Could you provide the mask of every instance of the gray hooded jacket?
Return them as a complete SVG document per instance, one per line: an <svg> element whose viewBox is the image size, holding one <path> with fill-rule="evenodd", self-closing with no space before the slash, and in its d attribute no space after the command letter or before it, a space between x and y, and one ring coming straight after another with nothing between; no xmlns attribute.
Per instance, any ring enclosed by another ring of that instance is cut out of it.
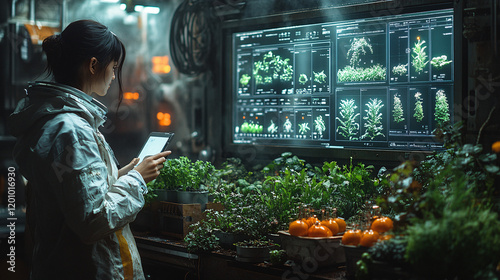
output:
<svg viewBox="0 0 500 280"><path fill-rule="evenodd" d="M9 119L10 131L17 139L14 151L14 158L22 174L28 181L28 224L34 240L31 279L144 279L140 258L129 225L144 205L143 195L147 190L146 185L141 175L135 169L118 179L118 169L116 160L111 149L98 129L105 122L106 107L80 90L66 85L44 82L37 82L29 86L26 97L22 99Z"/></svg>

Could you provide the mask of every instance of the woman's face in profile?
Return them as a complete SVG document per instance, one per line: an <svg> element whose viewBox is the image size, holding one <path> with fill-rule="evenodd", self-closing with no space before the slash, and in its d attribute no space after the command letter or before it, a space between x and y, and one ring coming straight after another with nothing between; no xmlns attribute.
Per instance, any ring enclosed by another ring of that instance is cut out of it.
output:
<svg viewBox="0 0 500 280"><path fill-rule="evenodd" d="M112 82L115 78L115 71L118 65L118 61L113 61L107 65L105 71L104 75L104 79L97 79L92 87L93 91L93 93L97 94L99 96L105 96L110 87Z"/></svg>

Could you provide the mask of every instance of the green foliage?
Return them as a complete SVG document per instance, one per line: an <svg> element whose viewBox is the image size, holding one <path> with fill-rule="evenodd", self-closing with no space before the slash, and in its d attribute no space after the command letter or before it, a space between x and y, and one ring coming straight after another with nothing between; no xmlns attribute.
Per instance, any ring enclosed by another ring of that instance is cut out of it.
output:
<svg viewBox="0 0 500 280"><path fill-rule="evenodd" d="M293 132L292 126L293 126L290 120L288 119L286 119L285 123L283 125L284 131L285 133L289 133Z"/></svg>
<svg viewBox="0 0 500 280"><path fill-rule="evenodd" d="M245 87L246 87L251 79L251 76L247 74L243 74L240 79L239 81L242 86Z"/></svg>
<svg viewBox="0 0 500 280"><path fill-rule="evenodd" d="M271 122L267 129L268 133L269 133L273 134L278 132L278 127L273 121L272 119Z"/></svg>
<svg viewBox="0 0 500 280"><path fill-rule="evenodd" d="M361 68L359 67L355 68L349 65L343 69L339 69L337 73L338 82L348 82L371 81L380 81L386 79L386 68L378 64L365 68Z"/></svg>
<svg viewBox="0 0 500 280"><path fill-rule="evenodd" d="M322 136L324 131L326 131L326 126L322 116L320 114L314 121L314 127L316 131L317 131L320 136L321 138Z"/></svg>
<svg viewBox="0 0 500 280"><path fill-rule="evenodd" d="M313 71L314 82L321 84L327 83L326 82L327 75L324 72L324 70L318 73L314 72Z"/></svg>
<svg viewBox="0 0 500 280"><path fill-rule="evenodd" d="M304 85L308 82L308 78L306 74L300 74L299 79L299 83L303 85Z"/></svg>
<svg viewBox="0 0 500 280"><path fill-rule="evenodd" d="M300 134L304 134L308 132L307 131L311 130L310 129L308 125L310 124L306 122L304 123L300 123L299 126L299 132Z"/></svg>
<svg viewBox="0 0 500 280"><path fill-rule="evenodd" d="M211 173L215 170L214 166L209 162L200 161L200 160L194 162L186 157L182 156L176 159L168 159L165 163L158 177L153 181L148 184L151 189L161 189L174 190L178 189L183 190L201 190L206 189L206 186L209 181Z"/></svg>
<svg viewBox="0 0 500 280"><path fill-rule="evenodd" d="M251 133L258 134L263 132L263 126L258 124L259 123L249 123L245 121L242 125L241 124L240 131L243 133Z"/></svg>
<svg viewBox="0 0 500 280"><path fill-rule="evenodd" d="M366 39L367 38L361 37L363 38L354 38L351 42L351 46L347 53L347 58L351 57L350 60L350 66L354 67L359 66L360 58L361 54L365 55L367 53L365 49L365 47L369 50L372 55L373 53L373 49L371 43L370 45Z"/></svg>
<svg viewBox="0 0 500 280"><path fill-rule="evenodd" d="M425 40L420 41L420 37L417 37L417 41L412 49L412 66L414 67L415 71L419 74L423 71L425 66L429 63L427 54L425 50L428 46L424 46L425 42Z"/></svg>
<svg viewBox="0 0 500 280"><path fill-rule="evenodd" d="M414 115L413 115L417 121L417 122L421 122L423 120L424 116L423 108L423 104L421 95L423 95L419 92L418 92L414 95L415 99L415 102Z"/></svg>
<svg viewBox="0 0 500 280"><path fill-rule="evenodd" d="M450 121L449 106L446 94L445 94L443 89L437 91L436 96L435 108L435 112L434 116L438 126L441 126Z"/></svg>
<svg viewBox="0 0 500 280"><path fill-rule="evenodd" d="M380 99L374 98L369 101L366 105L369 108L365 110L366 114L367 115L362 118L367 121L364 123L365 133L360 137L361 139L368 138L372 140L376 137L381 136L386 137L382 132L383 131L382 120L382 115L381 110L384 105Z"/></svg>
<svg viewBox="0 0 500 280"><path fill-rule="evenodd" d="M211 218L212 213L211 210L207 210L206 215L207 215L207 219L201 221L191 225L192 231L185 236L184 241L186 243L188 252L196 253L206 251L212 251L218 247L218 239L213 233L214 226L213 221Z"/></svg>
<svg viewBox="0 0 500 280"><path fill-rule="evenodd" d="M284 82L288 82L292 80L293 74L293 67L289 64L291 59L287 58L283 59L280 55L275 55L270 51L263 55L263 60L254 62L254 66L253 73L255 80L256 85L263 84L271 84L275 80L279 80Z"/></svg>
<svg viewBox="0 0 500 280"><path fill-rule="evenodd" d="M451 60L447 60L447 56L445 55L441 55L443 56L440 56L432 58L430 62L432 66L436 68L436 69L440 69L446 65L451 64L452 62Z"/></svg>
<svg viewBox="0 0 500 280"><path fill-rule="evenodd" d="M400 64L398 65L393 67L392 72L395 75L401 76L406 75L408 71L406 67L407 67L407 64Z"/></svg>
<svg viewBox="0 0 500 280"><path fill-rule="evenodd" d="M394 95L394 99L393 118L395 123L397 123L401 122L405 120L404 115L403 106L401 100L397 94Z"/></svg>
<svg viewBox="0 0 500 280"><path fill-rule="evenodd" d="M340 124L337 128L336 132L337 132L344 137L349 140L358 140L358 136L357 138L359 128L359 124L357 120L360 114L356 112L357 107L354 99L344 99L340 101L339 114L341 116L336 118Z"/></svg>

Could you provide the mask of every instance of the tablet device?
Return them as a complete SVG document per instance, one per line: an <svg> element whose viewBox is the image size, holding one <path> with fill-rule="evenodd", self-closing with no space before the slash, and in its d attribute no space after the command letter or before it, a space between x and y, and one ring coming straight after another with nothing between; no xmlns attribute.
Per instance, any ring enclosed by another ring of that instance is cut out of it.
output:
<svg viewBox="0 0 500 280"><path fill-rule="evenodd" d="M167 150L168 145L173 137L174 133L160 132L152 132L143 146L138 156L140 164L145 157L154 155Z"/></svg>

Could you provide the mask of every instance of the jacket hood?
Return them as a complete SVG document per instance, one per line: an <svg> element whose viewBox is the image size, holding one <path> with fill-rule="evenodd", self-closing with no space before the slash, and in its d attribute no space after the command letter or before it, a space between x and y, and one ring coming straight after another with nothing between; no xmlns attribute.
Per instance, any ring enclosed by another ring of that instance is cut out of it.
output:
<svg viewBox="0 0 500 280"><path fill-rule="evenodd" d="M61 84L48 82L36 82L30 84L26 92L26 96L18 104L14 112L10 115L8 124L10 133L16 137L20 136L27 132L36 123L42 119L48 117L63 113L75 113L86 119L92 127L96 129L102 125L106 119L107 108L103 104L81 91L73 87Z"/></svg>

